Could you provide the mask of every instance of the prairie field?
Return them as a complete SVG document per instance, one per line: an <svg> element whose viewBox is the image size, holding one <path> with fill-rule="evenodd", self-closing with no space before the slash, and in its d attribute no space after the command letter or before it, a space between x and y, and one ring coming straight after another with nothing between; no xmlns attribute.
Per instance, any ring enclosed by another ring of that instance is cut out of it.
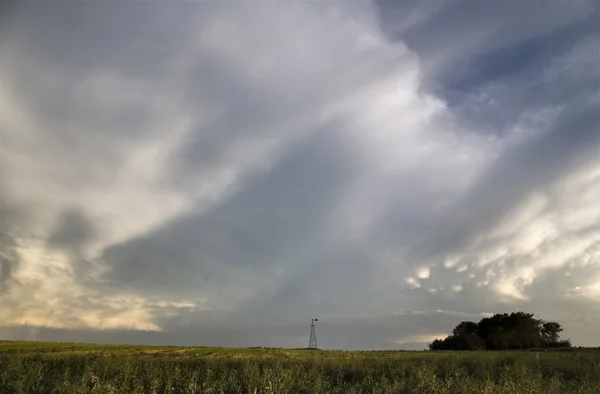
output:
<svg viewBox="0 0 600 394"><path fill-rule="evenodd" d="M448 352L291 350L287 349L132 346L1 341L0 346L0 393L273 393L546 393L600 393L600 350L578 348L544 351L494 351Z"/></svg>

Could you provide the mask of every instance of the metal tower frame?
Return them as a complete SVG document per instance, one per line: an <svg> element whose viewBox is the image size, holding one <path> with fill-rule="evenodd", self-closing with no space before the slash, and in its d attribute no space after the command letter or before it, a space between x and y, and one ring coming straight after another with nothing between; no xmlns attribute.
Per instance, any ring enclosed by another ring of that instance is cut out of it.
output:
<svg viewBox="0 0 600 394"><path fill-rule="evenodd" d="M315 330L315 325L314 323L319 320L317 319L311 319L311 327L309 345L309 349L317 349L317 342Z"/></svg>

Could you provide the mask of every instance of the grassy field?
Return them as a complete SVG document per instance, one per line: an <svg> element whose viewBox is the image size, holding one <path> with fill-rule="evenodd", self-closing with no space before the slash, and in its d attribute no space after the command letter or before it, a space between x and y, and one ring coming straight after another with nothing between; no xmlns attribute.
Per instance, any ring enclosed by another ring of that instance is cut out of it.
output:
<svg viewBox="0 0 600 394"><path fill-rule="evenodd" d="M9 342L0 342L0 393L359 393L600 393L600 349L571 349L556 351L488 352L359 352L271 349L195 348L93 345L61 343Z"/></svg>

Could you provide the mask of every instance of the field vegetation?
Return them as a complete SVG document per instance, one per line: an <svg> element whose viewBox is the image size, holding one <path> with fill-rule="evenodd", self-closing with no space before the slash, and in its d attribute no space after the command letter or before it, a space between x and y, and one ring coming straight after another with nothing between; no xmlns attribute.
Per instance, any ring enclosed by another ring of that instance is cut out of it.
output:
<svg viewBox="0 0 600 394"><path fill-rule="evenodd" d="M397 351L368 352L315 350L199 348L95 345L60 343L12 342L0 342L0 393L300 393L556 393L600 393L600 349L570 349L503 351L429 351L419 352Z"/></svg>

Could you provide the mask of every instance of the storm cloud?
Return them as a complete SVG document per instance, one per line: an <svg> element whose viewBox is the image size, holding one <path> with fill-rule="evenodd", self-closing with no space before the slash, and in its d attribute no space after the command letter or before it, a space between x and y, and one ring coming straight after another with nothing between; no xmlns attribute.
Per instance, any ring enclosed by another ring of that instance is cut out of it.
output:
<svg viewBox="0 0 600 394"><path fill-rule="evenodd" d="M0 335L7 338L196 345L301 347L307 344L309 318L319 317L318 338L323 348L423 348L425 343L450 331L461 320L477 320L491 313L525 310L562 324L575 345L593 345L600 322L600 27L600 11L595 1L348 1L293 1L283 2L13 2L0 11Z"/></svg>

